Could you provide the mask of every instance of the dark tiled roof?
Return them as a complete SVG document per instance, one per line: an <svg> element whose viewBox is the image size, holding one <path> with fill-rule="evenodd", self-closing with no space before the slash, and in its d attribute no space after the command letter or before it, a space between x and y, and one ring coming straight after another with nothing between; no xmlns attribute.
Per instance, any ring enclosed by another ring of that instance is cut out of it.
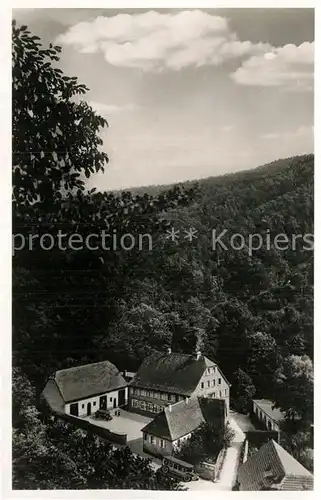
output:
<svg viewBox="0 0 321 500"><path fill-rule="evenodd" d="M144 360L137 373L129 385L140 386L146 388L151 388L155 390L175 392L174 393L188 396L192 394L197 386L206 368L212 366L218 366L203 355L198 360L192 355L177 353L165 354L167 353L155 353Z"/></svg>
<svg viewBox="0 0 321 500"><path fill-rule="evenodd" d="M278 408L274 408L274 404L272 401L265 399L261 399L259 400L253 400L254 403L265 413L270 417L273 421L278 422L284 419L284 413L279 410Z"/></svg>
<svg viewBox="0 0 321 500"><path fill-rule="evenodd" d="M273 440L265 444L240 467L238 475L238 479L242 490L263 490L272 487L279 490L292 490L313 489L313 475L298 462L283 448Z"/></svg>
<svg viewBox="0 0 321 500"><path fill-rule="evenodd" d="M182 401L168 406L149 423L142 430L147 433L173 441L183 436L192 432L203 423L208 422L218 422L218 425L224 425L226 409L225 400L203 398L199 397L191 397L188 402Z"/></svg>
<svg viewBox="0 0 321 500"><path fill-rule="evenodd" d="M117 368L113 364L108 361L104 361L96 363L85 365L57 371L52 378L57 387L64 402L65 403L82 399L114 390L124 387L128 385Z"/></svg>

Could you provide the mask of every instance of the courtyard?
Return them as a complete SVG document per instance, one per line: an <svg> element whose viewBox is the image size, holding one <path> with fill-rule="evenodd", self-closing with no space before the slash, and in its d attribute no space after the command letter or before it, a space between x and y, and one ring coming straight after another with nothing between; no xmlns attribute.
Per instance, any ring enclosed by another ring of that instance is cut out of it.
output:
<svg viewBox="0 0 321 500"><path fill-rule="evenodd" d="M224 461L219 480L216 482L201 479L187 483L181 482L189 491L207 491L212 490L220 491L224 490L228 491L232 490L236 477L240 450L245 437L243 432L254 428L251 423L249 417L231 411L229 421L235 433L232 445L228 450ZM127 444L133 453L151 460L151 465L156 471L162 464L161 460L143 452L143 439L142 428L153 419L148 417L122 410L123 409L111 410L112 420L108 421L95 419L93 415L83 418L88 420L95 425L108 429L113 432L123 434L127 434ZM120 416L115 414L119 410ZM115 447L121 446L114 444Z"/></svg>
<svg viewBox="0 0 321 500"><path fill-rule="evenodd" d="M83 418L90 421L93 424L105 428L113 432L121 434L127 434L127 445L132 451L134 453L146 458L152 459L153 464L155 468L161 466L161 460L153 457L143 452L143 439L142 428L151 422L152 418L123 410L121 409L116 409L120 412L120 416L116 415L115 409L111 411L112 420L108 421L97 419L92 415Z"/></svg>

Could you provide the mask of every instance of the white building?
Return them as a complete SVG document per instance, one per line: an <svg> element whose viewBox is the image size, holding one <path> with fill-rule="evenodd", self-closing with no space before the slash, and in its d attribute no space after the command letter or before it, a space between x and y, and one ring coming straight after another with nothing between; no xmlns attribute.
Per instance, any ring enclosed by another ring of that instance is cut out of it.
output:
<svg viewBox="0 0 321 500"><path fill-rule="evenodd" d="M143 437L143 450L151 455L160 456L171 455L175 450L180 448L185 441L190 438L192 433L202 424L207 422L217 426L219 428L223 429L226 423L228 413L225 399L208 398L193 396L194 397L164 407L162 411L155 416L155 418L142 429Z"/></svg>
<svg viewBox="0 0 321 500"><path fill-rule="evenodd" d="M253 412L257 418L268 430L279 431L280 429L280 423L284 418L284 413L279 410L278 408L274 408L274 404L272 401L265 399L258 400L253 400Z"/></svg>
<svg viewBox="0 0 321 500"><path fill-rule="evenodd" d="M66 369L58 371L52 375L48 381L43 391L42 395L54 413L60 413L69 414L77 417L81 417L93 414L99 409L108 409L117 408L123 406L127 403L128 394L127 383L119 371L113 364L108 361L100 362Z"/></svg>

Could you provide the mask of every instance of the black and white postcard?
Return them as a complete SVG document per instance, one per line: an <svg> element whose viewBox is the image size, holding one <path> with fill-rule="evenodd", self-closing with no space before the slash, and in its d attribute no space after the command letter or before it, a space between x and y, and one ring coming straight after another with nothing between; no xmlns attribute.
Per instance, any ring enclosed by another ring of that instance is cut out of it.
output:
<svg viewBox="0 0 321 500"><path fill-rule="evenodd" d="M12 9L12 436L12 492L54 490L91 490L106 490L121 490L193 492L212 496L231 491L313 491L314 391L313 359L314 261L314 8L273 8L211 7L117 7L110 1L100 8L62 7Z"/></svg>

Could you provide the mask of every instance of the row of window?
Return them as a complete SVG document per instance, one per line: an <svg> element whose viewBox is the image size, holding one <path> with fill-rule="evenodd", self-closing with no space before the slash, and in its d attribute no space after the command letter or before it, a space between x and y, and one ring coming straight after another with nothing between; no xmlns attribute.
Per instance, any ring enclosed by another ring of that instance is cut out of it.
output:
<svg viewBox="0 0 321 500"><path fill-rule="evenodd" d="M155 404L143 401L138 401L140 400L133 399L132 402L132 407L134 408L138 408L144 411L148 411L154 413L160 413L163 409L163 407Z"/></svg>
<svg viewBox="0 0 321 500"><path fill-rule="evenodd" d="M161 399L161 400L174 402L178 401L177 397L173 394L164 393L156 391L137 388L135 387L130 389L132 394L157 399Z"/></svg>
<svg viewBox="0 0 321 500"><path fill-rule="evenodd" d="M216 384L216 380L214 379L212 380L212 384L211 386L211 381L208 380L207 383L207 388L214 387ZM205 382L201 382L201 388L204 389L204 386ZM221 378L218 378L218 385L221 385Z"/></svg>
<svg viewBox="0 0 321 500"><path fill-rule="evenodd" d="M225 391L218 391L218 393L214 392L211 394L212 398L216 398L216 393L218 398L222 398L228 395L228 391L226 388Z"/></svg>
<svg viewBox="0 0 321 500"><path fill-rule="evenodd" d="M264 422L268 427L270 430L272 427L272 426L271 422L264 413L257 408L255 408L255 412L259 419L263 420Z"/></svg>
<svg viewBox="0 0 321 500"><path fill-rule="evenodd" d="M148 434L144 433L144 441L162 448L165 448L165 440L162 439Z"/></svg>
<svg viewBox="0 0 321 500"><path fill-rule="evenodd" d="M92 401L94 402L88 401L92 403L93 406L96 406L96 401ZM81 404L81 408L83 409L85 408L85 404ZM113 402L113 398L111 396L110 398L110 402Z"/></svg>
<svg viewBox="0 0 321 500"><path fill-rule="evenodd" d="M206 369L205 374L206 375L210 375L216 372L216 367L210 367Z"/></svg>

